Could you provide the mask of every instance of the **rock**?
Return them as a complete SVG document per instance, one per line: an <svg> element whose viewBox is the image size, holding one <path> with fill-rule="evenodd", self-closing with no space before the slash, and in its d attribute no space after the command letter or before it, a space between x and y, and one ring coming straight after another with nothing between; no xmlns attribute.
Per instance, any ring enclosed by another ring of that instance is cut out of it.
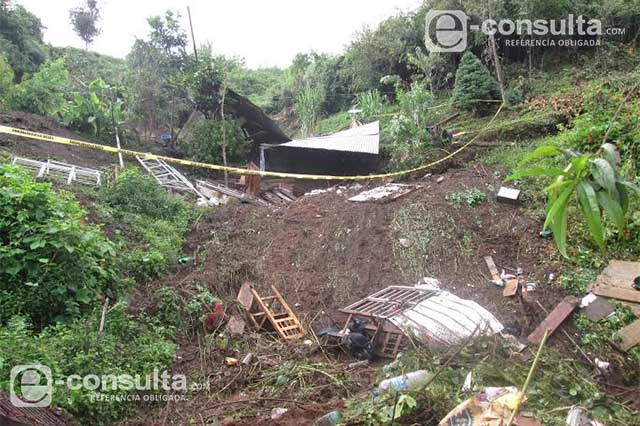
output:
<svg viewBox="0 0 640 426"><path fill-rule="evenodd" d="M443 177L445 176L440 176L437 180L436 182L439 184L443 182L445 178Z"/></svg>
<svg viewBox="0 0 640 426"><path fill-rule="evenodd" d="M402 238L398 240L400 241L399 242L402 247L407 248L411 247L412 244L410 240Z"/></svg>

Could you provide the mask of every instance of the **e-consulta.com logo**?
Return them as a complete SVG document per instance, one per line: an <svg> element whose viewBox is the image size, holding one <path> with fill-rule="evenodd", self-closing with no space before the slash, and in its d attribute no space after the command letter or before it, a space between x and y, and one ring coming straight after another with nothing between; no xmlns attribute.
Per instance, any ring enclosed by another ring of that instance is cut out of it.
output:
<svg viewBox="0 0 640 426"><path fill-rule="evenodd" d="M460 10L430 10L426 16L425 45L430 52L462 52L467 48L469 31L480 31L487 35L513 35L534 37L554 36L558 39L509 39L504 42L510 46L521 46L538 44L542 46L564 46L597 45L600 41L595 37L605 35L613 35L620 36L625 34L625 28L603 28L601 20L570 14L564 19L520 19L516 20L504 19L497 21L493 19L487 19L478 24L470 24L470 18L466 13ZM573 39L574 36L584 36L588 39Z"/></svg>
<svg viewBox="0 0 640 426"><path fill-rule="evenodd" d="M47 407L51 405L53 393L56 386L63 386L70 390L85 390L93 392L92 397L95 401L154 401L180 398L185 399L184 394L195 391L208 390L209 383L195 383L189 384L185 375L179 374L172 375L168 372L154 369L152 373L147 375L111 374L104 375L90 374L82 376L78 375L70 375L63 378L53 380L51 370L48 366L37 364L15 366L10 372L10 402L17 407ZM146 394L140 395L145 392L151 392ZM167 395L172 392L176 394Z"/></svg>

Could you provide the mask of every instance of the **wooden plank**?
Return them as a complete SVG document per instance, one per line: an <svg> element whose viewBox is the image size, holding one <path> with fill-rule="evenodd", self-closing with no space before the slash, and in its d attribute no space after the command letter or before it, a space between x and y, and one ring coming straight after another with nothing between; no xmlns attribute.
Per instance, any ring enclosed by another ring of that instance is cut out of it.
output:
<svg viewBox="0 0 640 426"><path fill-rule="evenodd" d="M636 320L635 322L627 326L618 332L618 336L621 340L620 346L624 351L628 351L640 343L640 320Z"/></svg>
<svg viewBox="0 0 640 426"><path fill-rule="evenodd" d="M492 280L497 281L502 281L500 275L500 274L496 266L492 257L487 255L484 259L491 274L492 278Z"/></svg>
<svg viewBox="0 0 640 426"><path fill-rule="evenodd" d="M529 343L537 345L540 344L547 329L551 335L574 311L580 302L574 297L567 297L559 304L555 308L535 330L528 338Z"/></svg>
<svg viewBox="0 0 640 426"><path fill-rule="evenodd" d="M612 260L602 273L598 277L593 287L605 286L612 287L619 287L625 289L633 289L633 280L640 275L640 262Z"/></svg>
<svg viewBox="0 0 640 426"><path fill-rule="evenodd" d="M511 279L506 281L506 283L505 287L503 291L503 296L506 297L512 297L516 295L518 290L519 285L519 281L516 277L516 279Z"/></svg>
<svg viewBox="0 0 640 426"><path fill-rule="evenodd" d="M253 303L254 297L252 291L252 286L250 282L246 282L242 284L242 285L237 298L238 301L248 312L251 308Z"/></svg>
<svg viewBox="0 0 640 426"><path fill-rule="evenodd" d="M601 285L603 286L598 286L593 289L593 293L597 295L620 300L638 303L640 303L640 291L631 288L627 289L617 287L607 286Z"/></svg>
<svg viewBox="0 0 640 426"><path fill-rule="evenodd" d="M607 317L612 314L615 310L615 306L607 299L600 297L598 297L584 309L584 313L590 321L597 322Z"/></svg>

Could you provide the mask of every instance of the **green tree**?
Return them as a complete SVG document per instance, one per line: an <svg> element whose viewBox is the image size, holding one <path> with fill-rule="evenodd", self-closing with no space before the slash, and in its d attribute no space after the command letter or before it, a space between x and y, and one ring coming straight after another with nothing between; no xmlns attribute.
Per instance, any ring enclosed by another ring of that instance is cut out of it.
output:
<svg viewBox="0 0 640 426"><path fill-rule="evenodd" d="M0 111L4 110L5 100L14 85L14 74L12 69L4 57L0 53Z"/></svg>
<svg viewBox="0 0 640 426"><path fill-rule="evenodd" d="M480 112L486 110L487 103L481 101L488 100L495 100L500 98L500 90L498 84L493 78L484 64L471 52L467 51L463 56L460 64L456 73L455 83L451 99L455 107L465 110Z"/></svg>
<svg viewBox="0 0 640 426"><path fill-rule="evenodd" d="M7 103L10 109L33 113L43 115L52 115L58 112L65 102L64 95L65 89L68 82L68 72L65 68L63 59L59 59L47 63L42 66L39 71L29 78L24 80L12 89L8 97Z"/></svg>
<svg viewBox="0 0 640 426"><path fill-rule="evenodd" d="M47 56L43 47L42 32L43 26L39 18L29 12L21 5L8 0L0 0L0 53L4 54L19 81L25 73L34 73L40 65L46 61Z"/></svg>
<svg viewBox="0 0 640 426"><path fill-rule="evenodd" d="M99 35L101 31L97 25L100 18L100 10L97 3L97 0L86 0L85 5L71 9L69 13L70 21L76 33L85 43L85 49L88 50L88 45L92 43L97 35Z"/></svg>
<svg viewBox="0 0 640 426"><path fill-rule="evenodd" d="M302 131L303 135L310 136L313 132L317 123L321 116L322 112L322 106L324 101L325 95L323 88L316 86L308 85L296 96L295 103L295 110L301 123Z"/></svg>

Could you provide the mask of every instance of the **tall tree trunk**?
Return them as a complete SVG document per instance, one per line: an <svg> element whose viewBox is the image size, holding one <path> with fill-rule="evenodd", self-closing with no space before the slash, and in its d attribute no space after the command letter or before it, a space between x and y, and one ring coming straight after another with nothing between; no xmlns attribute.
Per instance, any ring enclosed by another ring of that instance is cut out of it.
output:
<svg viewBox="0 0 640 426"><path fill-rule="evenodd" d="M225 74L223 83L222 87L221 104L221 115L223 135L222 154L223 160L223 164L226 169L227 166L227 160L226 149L227 145L226 134L226 125L224 112L225 100L227 88L227 73L225 68ZM225 169L224 174L225 187L228 187L228 173Z"/></svg>
<svg viewBox="0 0 640 426"><path fill-rule="evenodd" d="M497 79L500 87L502 100L506 104L506 97L504 83L502 75L502 71L499 58L498 56L496 43L494 34L489 34L489 45L491 53L495 68Z"/></svg>

